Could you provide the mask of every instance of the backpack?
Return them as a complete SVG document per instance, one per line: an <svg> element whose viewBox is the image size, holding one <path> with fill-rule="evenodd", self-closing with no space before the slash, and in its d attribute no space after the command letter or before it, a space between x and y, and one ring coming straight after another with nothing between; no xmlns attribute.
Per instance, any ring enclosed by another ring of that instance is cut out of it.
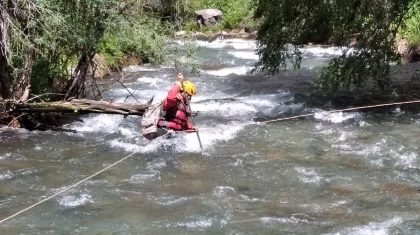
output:
<svg viewBox="0 0 420 235"><path fill-rule="evenodd" d="M152 105L147 108L144 113L142 119L141 124L141 128L142 134L146 139L151 140L155 139L159 136L157 124L158 124L158 122L162 116L163 104L163 102L159 103L161 104Z"/></svg>

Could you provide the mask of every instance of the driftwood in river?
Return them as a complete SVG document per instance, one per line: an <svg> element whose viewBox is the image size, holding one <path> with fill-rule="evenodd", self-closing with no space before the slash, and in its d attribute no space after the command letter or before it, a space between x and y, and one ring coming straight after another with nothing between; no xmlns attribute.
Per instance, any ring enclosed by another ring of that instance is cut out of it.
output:
<svg viewBox="0 0 420 235"><path fill-rule="evenodd" d="M111 114L134 115L141 116L149 105L147 104L139 104L119 103L115 103L107 101L101 101L82 99L74 99L70 101L51 102L33 103L12 103L8 105L12 108L6 113L24 113L45 112L78 113L98 113Z"/></svg>
<svg viewBox="0 0 420 235"><path fill-rule="evenodd" d="M0 126L3 125L17 127L22 127L31 130L46 130L69 131L74 132L73 130L62 128L62 125L77 119L80 114L96 113L107 114L131 115L142 116L146 108L148 107L152 100L143 104L115 103L108 101L100 101L84 99L74 99L69 101L49 102L28 103L12 101L4 101L0 102Z"/></svg>

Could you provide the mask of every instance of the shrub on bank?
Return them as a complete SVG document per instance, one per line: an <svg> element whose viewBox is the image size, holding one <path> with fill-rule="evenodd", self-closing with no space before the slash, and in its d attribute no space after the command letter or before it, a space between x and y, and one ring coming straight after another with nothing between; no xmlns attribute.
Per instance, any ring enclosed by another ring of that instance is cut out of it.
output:
<svg viewBox="0 0 420 235"><path fill-rule="evenodd" d="M410 44L415 45L420 45L420 2L418 2L412 6L408 12L404 21L403 27L401 28L399 32L399 36L408 40Z"/></svg>

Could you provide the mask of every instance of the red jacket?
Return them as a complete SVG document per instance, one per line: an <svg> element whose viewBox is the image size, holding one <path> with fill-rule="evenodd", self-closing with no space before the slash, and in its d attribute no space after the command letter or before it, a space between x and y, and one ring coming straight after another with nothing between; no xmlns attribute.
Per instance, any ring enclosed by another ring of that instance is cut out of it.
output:
<svg viewBox="0 0 420 235"><path fill-rule="evenodd" d="M194 128L193 124L188 120L191 114L188 108L185 104L184 98L180 95L180 88L178 85L174 85L174 87L169 91L167 96L163 104L163 109L166 113L158 123L158 126L172 129L178 131L186 130L190 130Z"/></svg>

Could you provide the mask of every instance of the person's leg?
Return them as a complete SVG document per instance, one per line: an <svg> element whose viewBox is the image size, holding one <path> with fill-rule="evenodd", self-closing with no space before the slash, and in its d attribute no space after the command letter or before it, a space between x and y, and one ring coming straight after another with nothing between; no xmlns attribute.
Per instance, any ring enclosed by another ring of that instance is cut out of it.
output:
<svg viewBox="0 0 420 235"><path fill-rule="evenodd" d="M169 121L160 120L158 123L158 127L160 127L174 130L175 131L182 131L183 129L182 125L178 123Z"/></svg>

